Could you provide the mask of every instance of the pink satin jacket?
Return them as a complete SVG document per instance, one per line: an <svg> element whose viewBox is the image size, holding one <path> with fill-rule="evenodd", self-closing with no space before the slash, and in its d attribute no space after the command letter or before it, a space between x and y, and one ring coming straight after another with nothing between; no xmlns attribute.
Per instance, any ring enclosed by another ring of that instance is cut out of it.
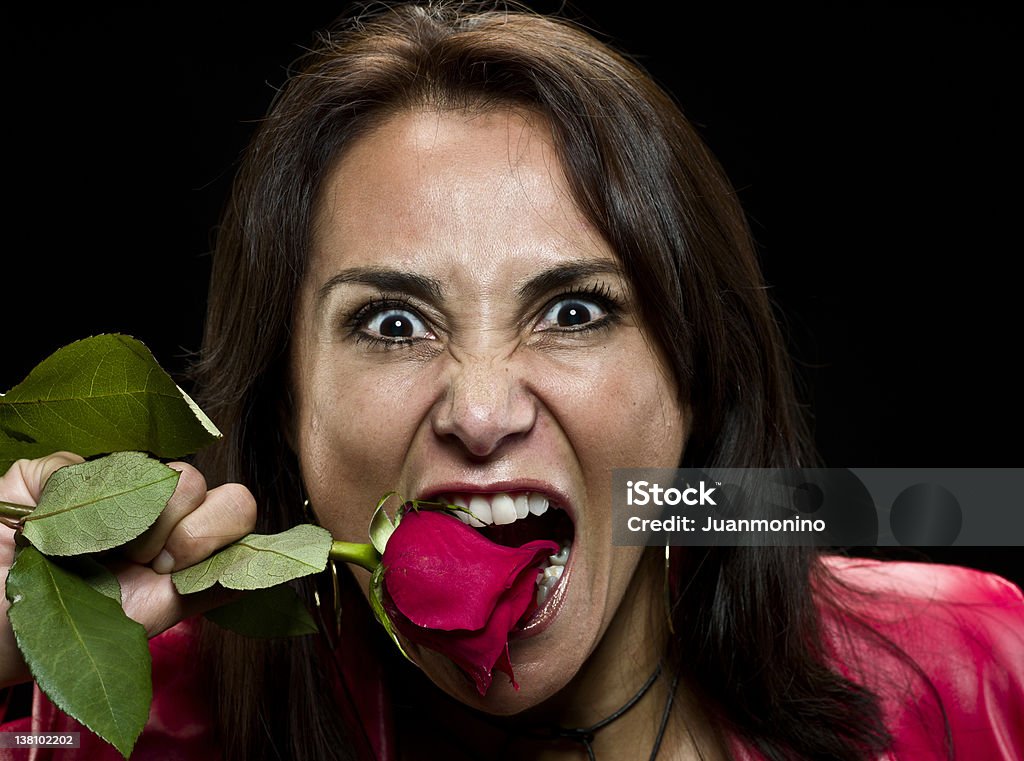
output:
<svg viewBox="0 0 1024 761"><path fill-rule="evenodd" d="M826 561L837 578L848 586L868 591L869 595L851 594L847 605L879 634L897 644L927 675L930 685L889 650L854 634L835 614L824 613L828 643L840 670L880 694L894 743L879 761L946 759L946 728L938 707L940 700L949 724L956 759L964 761L1019 761L1024 758L1024 598L1019 588L994 575L952 566L831 558ZM149 721L132 754L132 761L195 761L220 757L210 718L210 687L194 668L195 626L186 621L152 640L154 698ZM86 759L93 761L120 761L121 754L60 711L36 688L31 716L1 724L0 731L80 731L80 749L0 750L0 759L39 761ZM353 692L360 696L355 718L368 729L370 748L363 750L381 761L396 761L390 736L392 723L370 672L357 673L367 665L356 663L344 667ZM760 757L735 740L730 748L736 761L759 761Z"/></svg>

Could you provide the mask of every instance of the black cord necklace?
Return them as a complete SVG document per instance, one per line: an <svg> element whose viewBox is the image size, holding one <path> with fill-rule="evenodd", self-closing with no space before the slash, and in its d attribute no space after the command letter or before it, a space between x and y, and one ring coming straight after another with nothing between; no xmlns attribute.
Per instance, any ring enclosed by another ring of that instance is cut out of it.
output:
<svg viewBox="0 0 1024 761"><path fill-rule="evenodd" d="M580 743L586 751L589 761L597 761L593 746L596 732L620 718L636 705L650 689L662 673L662 666L660 662L655 670L638 691L619 708L611 714L588 727L576 728L556 727L545 730L535 729L529 732L530 736L540 739L563 739ZM666 730L678 682L679 676L677 672L673 678L656 737L648 761L656 761Z"/></svg>

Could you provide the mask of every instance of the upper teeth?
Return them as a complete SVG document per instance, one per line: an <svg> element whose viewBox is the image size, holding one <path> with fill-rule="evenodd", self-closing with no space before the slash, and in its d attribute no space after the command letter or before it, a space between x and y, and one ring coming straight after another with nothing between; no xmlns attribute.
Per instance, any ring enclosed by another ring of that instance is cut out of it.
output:
<svg viewBox="0 0 1024 761"><path fill-rule="evenodd" d="M463 509L454 513L466 524L478 528L487 525L507 525L524 518L531 514L538 516L546 512L549 506L549 501L542 493L520 492L513 495L504 492L495 494L480 494L452 495L444 500Z"/></svg>

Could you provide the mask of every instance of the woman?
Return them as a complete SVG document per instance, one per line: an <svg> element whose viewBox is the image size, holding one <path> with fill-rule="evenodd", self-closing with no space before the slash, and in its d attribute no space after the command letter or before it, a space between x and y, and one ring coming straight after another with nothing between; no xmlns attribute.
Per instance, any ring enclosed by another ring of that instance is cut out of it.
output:
<svg viewBox="0 0 1024 761"><path fill-rule="evenodd" d="M611 546L610 468L627 466L780 467L809 464L811 456L742 213L723 174L671 100L634 66L574 27L528 14L467 12L444 6L397 8L347 27L308 55L251 144L218 238L200 380L203 405L228 439L184 476L161 522L129 553L127 608L156 634L190 613L171 593L166 576L249 531L279 531L306 520L303 503L336 538L361 541L378 496L395 488L407 497L460 499L492 512L502 500L541 499L555 518L523 526L571 548L562 578L510 643L518 688L498 677L484 696L445 658L405 641L423 676L399 660L367 622L366 577L341 574L340 637L328 610L324 638L268 645L205 629L201 651L217 685L207 707L187 677L159 694L149 736L235 757L540 758L872 758L925 739L916 756L1003 746L1009 759L1017 742L998 715L982 721L959 706L928 704L913 723L900 706L947 695L945 682L901 628L908 615L920 625L914 567L847 566L798 548L694 549L672 553ZM986 577L950 572L963 598L999 621L971 633L994 646L1003 621L1020 620L1020 594ZM4 487L31 499L60 458L22 465L4 477ZM153 647L175 650L195 623L158 636ZM939 605L929 624L956 636L955 616ZM975 672L999 666L1019 640L996 649ZM333 594L306 587L307 599L329 610ZM8 642L5 677L16 679L17 660ZM155 660L168 672L184 649ZM217 739L203 716L216 710Z"/></svg>

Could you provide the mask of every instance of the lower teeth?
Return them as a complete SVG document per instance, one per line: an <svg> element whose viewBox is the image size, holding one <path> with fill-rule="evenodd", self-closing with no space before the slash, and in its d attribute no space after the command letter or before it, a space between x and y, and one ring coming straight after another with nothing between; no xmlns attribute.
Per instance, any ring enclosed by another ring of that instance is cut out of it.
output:
<svg viewBox="0 0 1024 761"><path fill-rule="evenodd" d="M548 564L543 567L537 577L536 603L539 607L544 603L553 589L561 578L572 547L571 543L566 542L557 554L549 557Z"/></svg>

